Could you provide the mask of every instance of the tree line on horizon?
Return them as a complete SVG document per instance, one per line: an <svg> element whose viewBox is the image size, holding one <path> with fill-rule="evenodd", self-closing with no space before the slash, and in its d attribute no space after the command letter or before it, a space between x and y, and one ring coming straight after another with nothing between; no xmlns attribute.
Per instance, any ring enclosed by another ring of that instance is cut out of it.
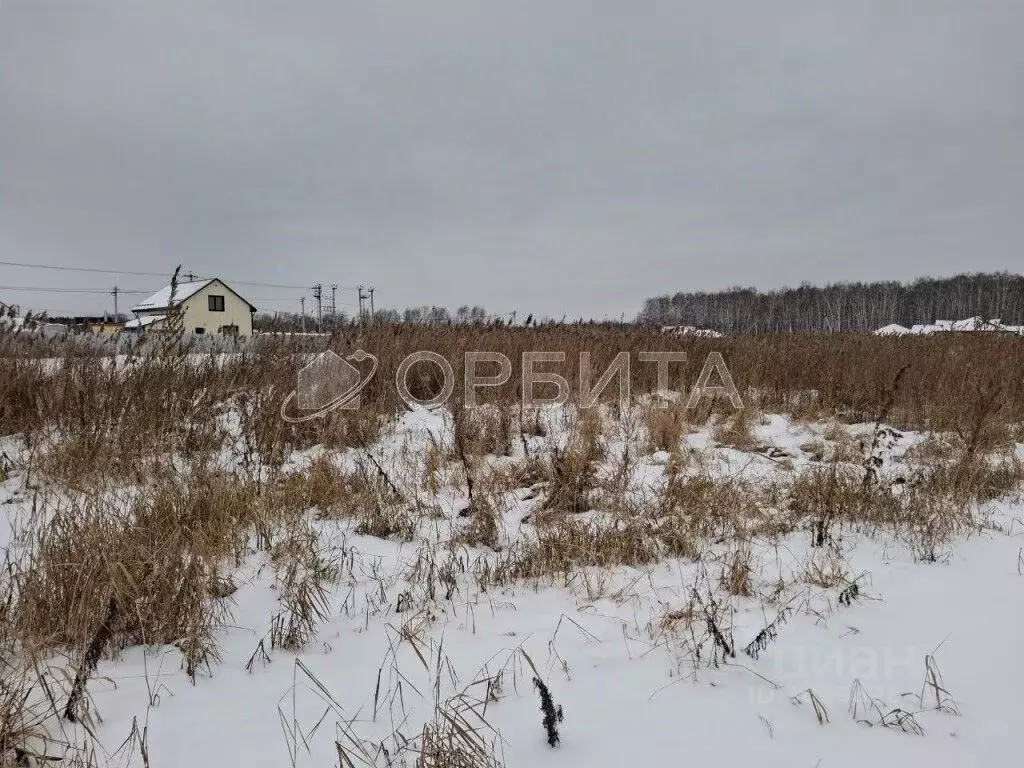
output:
<svg viewBox="0 0 1024 768"><path fill-rule="evenodd" d="M369 311L364 311L362 322L368 325L373 323L381 324L460 325L514 322L514 317L508 318L492 315L483 306L462 305L453 312L446 307L423 305L402 310L387 308L376 309L371 317ZM301 314L290 312L276 312L272 314L260 313L254 317L254 329L267 332L294 332L302 329L315 330L319 327L326 331L345 329L358 326L360 322L358 314L342 312L325 314L320 318L309 312L304 319Z"/></svg>
<svg viewBox="0 0 1024 768"><path fill-rule="evenodd" d="M893 323L908 327L918 324L929 324L941 319L962 319L977 316L1010 324L1024 324L1024 275L1002 272L965 274L945 278L922 277L911 282L842 282L819 286L804 283L798 287L766 291L737 287L715 292L683 292L646 299L637 322L661 325L683 325L712 329L726 333L787 332L869 332Z"/></svg>

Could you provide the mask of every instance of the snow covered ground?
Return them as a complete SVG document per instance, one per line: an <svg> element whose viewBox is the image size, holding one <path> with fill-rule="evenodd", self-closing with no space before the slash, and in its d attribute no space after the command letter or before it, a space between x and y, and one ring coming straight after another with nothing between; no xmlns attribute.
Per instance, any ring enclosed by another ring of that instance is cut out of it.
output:
<svg viewBox="0 0 1024 768"><path fill-rule="evenodd" d="M959 546L948 564L920 565L861 541L854 545L853 561L870 575L864 604L818 616L822 605L801 606L758 661L742 656L717 668L691 670L674 657L670 639L654 640L647 632L663 606L684 602L694 566L671 561L648 572L617 572L608 595L594 600L574 589L511 589L450 604L429 630L429 659L443 652L464 684L502 668L508 670L505 688L487 710L487 720L501 732L507 764L567 766L665 765L685 760L776 765L1019 765L1024 714L1019 705L1024 669L1015 662L1024 625L1022 577L1015 571L1021 538L989 533ZM403 694L411 722L430 715L431 678L409 646L399 651L394 672L387 665L403 617L339 616L320 630L316 647L296 658L282 653L250 674L244 670L273 606L273 592L255 564L243 571L235 624L224 640L223 663L193 686L179 669L175 650L156 651L147 661L141 648L102 666L91 692L105 720L99 731L105 743L116 746L127 736L133 717L149 717L149 752L165 765L288 765L289 743L282 725L311 734L297 750L297 765L334 765L335 722L355 719L357 732L384 734L406 714L393 702L372 722L378 671L383 667L391 693L400 673L411 678ZM559 748L551 750L544 741L537 704L520 647L541 667L565 715ZM875 721L896 706L914 713L923 737L856 723L850 711L850 696L858 682L872 696L883 700L878 711L865 705L858 717ZM944 714L919 701L929 653L934 653L960 716ZM765 618L752 603L739 609L734 634L740 642L755 635ZM820 726L806 694L800 704L793 698L812 689L828 711L828 722ZM396 552L368 555L394 569ZM335 708L309 676L313 674L340 705ZM159 705L146 712L150 689L159 690Z"/></svg>
<svg viewBox="0 0 1024 768"><path fill-rule="evenodd" d="M268 555L254 554L229 573L239 589L226 600L231 614L218 636L221 659L190 680L175 646L135 647L102 662L89 685L99 763L142 764L139 730L152 766L324 766L411 760L403 739L414 739L437 711L464 714L508 766L732 765L793 766L1019 766L1022 754L1024 667L1016 661L1024 626L1024 505L1012 495L976 510L977 526L943 548L936 562L921 562L909 545L877 531L842 529L828 547L813 547L806 529L772 537L753 535L739 544L750 555L750 595L730 595L721 589L725 565L738 548L736 541L711 541L698 559L673 557L640 566L582 567L555 578L525 578L502 584L480 577L481 567L500 561L503 552L449 544L467 501L464 486L443 483L431 499L441 512L407 543L358 534L352 521L311 516L321 552L338 567L328 595L329 616L299 654L272 647L267 637L282 596ZM743 450L722 444L710 426L685 434L685 444L701 472L763 484L817 467L834 425L801 423L769 414L751 429L757 446ZM450 420L438 412L409 412L371 451L386 473L450 435ZM503 496L499 527L503 544L530 533L537 502L525 487ZM639 497L664 483L669 454L654 451L637 459L630 472ZM14 525L33 503L22 473L13 470L0 488L0 503ZM533 676L541 677L563 714L556 748L547 744ZM901 433L884 451L883 472L904 473L907 449L925 439L918 433ZM549 435L529 437L517 456L568 440L562 414L548 412ZM629 442L610 429L601 438L610 463ZM706 615L692 615L695 597L715 617L726 647L714 642ZM854 443L871 435L875 425L851 425L845 436ZM323 453L315 450L291 458L296 472ZM341 468L361 459L351 450L333 457ZM84 738L66 723L71 743ZM600 520L600 512L575 517Z"/></svg>

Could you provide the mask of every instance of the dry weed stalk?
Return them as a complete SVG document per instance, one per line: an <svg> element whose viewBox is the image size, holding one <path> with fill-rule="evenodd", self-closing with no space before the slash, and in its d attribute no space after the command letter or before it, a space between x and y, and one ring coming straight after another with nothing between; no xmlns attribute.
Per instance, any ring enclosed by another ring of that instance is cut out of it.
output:
<svg viewBox="0 0 1024 768"><path fill-rule="evenodd" d="M830 722L828 711L825 706L817 696L812 689L809 688L804 691L792 697L791 700L796 705L803 704L805 695L811 703L814 714L820 725L824 725Z"/></svg>
<svg viewBox="0 0 1024 768"><path fill-rule="evenodd" d="M605 455L599 439L601 434L601 416L597 408L580 411L570 434L564 451L553 447L548 491L541 509L564 514L576 514L590 510L590 495L594 488L596 477L596 463Z"/></svg>
<svg viewBox="0 0 1024 768"><path fill-rule="evenodd" d="M338 578L338 565L322 554L316 532L304 526L299 526L290 532L289 536L280 543L272 555L280 564L277 577L281 609L272 619L269 635L271 647L297 652L306 647L315 635L318 625L329 617L329 584Z"/></svg>
<svg viewBox="0 0 1024 768"><path fill-rule="evenodd" d="M864 687L860 680L856 679L852 684L848 707L849 712L855 721L863 725L872 726L879 726L916 735L923 735L924 731L917 719L915 714L898 707L890 707L882 700L871 696Z"/></svg>
<svg viewBox="0 0 1024 768"><path fill-rule="evenodd" d="M687 429L687 423L683 409L679 403L674 403L666 407L657 407L653 404L646 406L641 410L647 437L647 447L646 452L652 453L662 451L677 455L683 437Z"/></svg>

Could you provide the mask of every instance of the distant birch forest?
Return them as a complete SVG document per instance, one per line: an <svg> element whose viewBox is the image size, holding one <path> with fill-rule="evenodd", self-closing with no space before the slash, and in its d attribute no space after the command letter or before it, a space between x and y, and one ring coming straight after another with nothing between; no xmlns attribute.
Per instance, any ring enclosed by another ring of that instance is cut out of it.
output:
<svg viewBox="0 0 1024 768"><path fill-rule="evenodd" d="M871 331L893 323L909 326L934 322L939 319L962 319L975 316L1001 320L1008 324L1024 324L1024 276L1004 272L967 274L946 278L923 277L912 282L835 283L823 286L802 285L796 288L765 291L738 287L716 292L683 292L646 299L638 321L662 325L689 325L731 333L772 332L858 332Z"/></svg>

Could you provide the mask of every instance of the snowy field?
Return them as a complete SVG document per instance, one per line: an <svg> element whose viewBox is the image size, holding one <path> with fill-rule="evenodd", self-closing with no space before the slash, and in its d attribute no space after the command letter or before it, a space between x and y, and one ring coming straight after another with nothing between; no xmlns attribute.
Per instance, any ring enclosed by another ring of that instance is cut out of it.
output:
<svg viewBox="0 0 1024 768"><path fill-rule="evenodd" d="M243 551L220 570L212 653L190 668L181 642L129 647L103 658L90 678L79 723L49 717L37 755L81 746L94 764L174 766L490 765L562 767L696 764L795 766L1020 765L1024 668L1015 660L1024 628L1024 510L1015 490L965 504L948 530L928 515L912 520L914 497L885 519L834 518L820 537L807 499L822 499L818 486L799 488L800 478L843 477L846 490L864 488L869 466L874 492L896 500L912 496L923 471L941 461L942 438L878 425L804 422L763 413L748 424L684 426L672 451L658 449L659 410L640 404L622 413L546 408L499 456L463 445L502 421L493 414L459 432L448 410L407 412L366 448L296 451L273 482L327 475L349 494L376 493L333 509L331 494L320 494L263 546ZM0 505L6 510L8 558L15 562L54 513L40 503L47 482L20 469L26 448L8 438ZM221 471L262 482L265 469L246 451L239 417L228 410L222 419ZM565 487L536 469L547 463L565 468L578 451L586 453L587 488L566 507L552 502ZM52 651L45 662L55 690L67 691L75 663ZM535 677L553 698L558 744L549 747ZM664 532L673 520L694 515L712 522L691 522L684 542ZM386 497L394 504L367 517L349 504L378 504ZM988 463L1021 461L1024 449L1019 443ZM344 485L361 477L361 491ZM665 503L684 499L673 513Z"/></svg>

